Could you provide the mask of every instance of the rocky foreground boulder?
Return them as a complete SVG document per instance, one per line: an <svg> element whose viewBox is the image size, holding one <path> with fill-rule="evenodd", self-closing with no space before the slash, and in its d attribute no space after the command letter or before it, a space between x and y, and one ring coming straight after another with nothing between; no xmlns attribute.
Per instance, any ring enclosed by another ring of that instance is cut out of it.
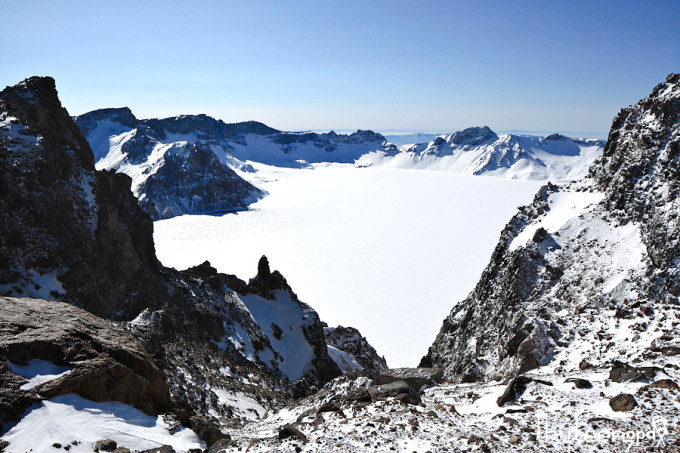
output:
<svg viewBox="0 0 680 453"><path fill-rule="evenodd" d="M680 103L680 75L672 74L638 104L622 110L614 120L602 157L592 165L586 179L563 186L549 184L540 189L531 205L522 207L505 228L488 265L471 294L452 309L421 365L443 368L446 379L462 382L510 378L541 366L552 364L562 370L576 370L583 363L604 367L616 360L637 361L658 359L675 354L678 341L678 322L675 315L680 304Z"/></svg>
<svg viewBox="0 0 680 453"><path fill-rule="evenodd" d="M34 403L57 396L74 393L92 401L119 401L133 406L150 415L156 415L172 409L168 388L163 375L139 342L127 331L74 306L60 302L53 302L37 299L0 297L0 383L0 422L17 421L26 409ZM56 377L43 382L30 383L25 377L15 374L14 370L29 367L35 360L44 361L66 370Z"/></svg>

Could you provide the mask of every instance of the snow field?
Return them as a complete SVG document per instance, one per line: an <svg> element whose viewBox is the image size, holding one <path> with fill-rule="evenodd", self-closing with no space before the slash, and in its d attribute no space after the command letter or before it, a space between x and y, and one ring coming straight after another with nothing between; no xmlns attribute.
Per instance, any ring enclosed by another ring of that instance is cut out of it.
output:
<svg viewBox="0 0 680 453"><path fill-rule="evenodd" d="M452 306L470 292L487 263L503 227L520 205L529 203L542 182L459 175L441 172L378 168L356 168L350 165L327 164L308 169L283 169L250 162L259 172L240 174L271 194L246 211L222 216L184 216L155 222L154 238L158 257L164 265L183 269L208 260L221 272L234 274L246 280L254 276L259 257L266 254L272 266L284 275L301 300L310 304L329 325L343 325L357 327L379 353L385 355L389 366L415 366L428 349Z"/></svg>

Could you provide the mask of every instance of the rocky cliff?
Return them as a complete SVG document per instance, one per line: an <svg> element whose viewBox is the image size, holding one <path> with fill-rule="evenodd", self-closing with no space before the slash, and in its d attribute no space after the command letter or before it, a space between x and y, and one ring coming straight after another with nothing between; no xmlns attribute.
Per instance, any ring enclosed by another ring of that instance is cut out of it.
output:
<svg viewBox="0 0 680 453"><path fill-rule="evenodd" d="M479 282L467 299L455 305L421 365L442 367L448 379L467 382L510 377L547 364L562 369L576 369L580 366L603 365L615 360L651 361L662 366L664 354L678 354L677 315L680 291L678 286L680 211L678 159L680 154L680 76L673 74L637 105L622 110L614 120L602 157L591 166L587 179L563 186L547 185L540 190L531 205L521 208L502 232L500 240Z"/></svg>
<svg viewBox="0 0 680 453"><path fill-rule="evenodd" d="M95 171L92 153L88 144L59 101L53 80L49 78L31 78L0 93L0 200L0 291L6 295L27 296L68 301L99 316L117 318L132 318L153 299L154 281L160 272L154 251L151 219L137 208L137 201L129 191L130 179L126 175Z"/></svg>

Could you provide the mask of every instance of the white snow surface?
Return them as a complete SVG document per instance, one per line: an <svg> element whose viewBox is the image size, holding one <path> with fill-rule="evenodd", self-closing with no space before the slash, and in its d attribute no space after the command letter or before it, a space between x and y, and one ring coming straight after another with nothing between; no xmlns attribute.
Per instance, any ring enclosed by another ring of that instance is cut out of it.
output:
<svg viewBox="0 0 680 453"><path fill-rule="evenodd" d="M330 357L338 366L343 373L347 373L355 371L361 371L363 368L357 362L353 355L329 345L327 345L328 353Z"/></svg>
<svg viewBox="0 0 680 453"><path fill-rule="evenodd" d="M546 214L539 218L537 222L527 226L510 244L510 250L514 250L526 244L533 236L539 228L543 228L549 233L553 233L557 231L562 227L570 220L580 215L587 210L592 208L604 198L604 194L600 192L586 192L568 191L566 192L559 192L551 195L548 201L549 205L549 210Z"/></svg>
<svg viewBox="0 0 680 453"><path fill-rule="evenodd" d="M61 377L71 372L72 368L60 366L48 361L37 359L33 359L25 365L18 365L8 361L7 364L14 374L24 377L29 381L20 387L21 390L29 390L34 388L41 384Z"/></svg>
<svg viewBox="0 0 680 453"><path fill-rule="evenodd" d="M297 302L292 300L286 291L275 291L275 300L269 300L253 294L241 296L241 299L247 307L253 317L259 325L263 334L268 337L275 352L279 354L282 360L278 365L279 369L288 377L291 382L301 378L308 369L314 356L313 349L304 335L303 328L312 323ZM279 340L274 336L272 323L276 325L283 331Z"/></svg>
<svg viewBox="0 0 680 453"><path fill-rule="evenodd" d="M266 413L266 409L254 399L242 392L237 391L233 392L222 388L211 388L210 390L217 395L220 404L231 407L233 412L234 413L250 421L254 421L258 420Z"/></svg>
<svg viewBox="0 0 680 453"><path fill-rule="evenodd" d="M92 452L94 444L97 440L109 438L117 442L118 446L127 447L132 451L148 449L170 444L177 452L184 452L193 448L205 448L205 445L192 430L180 427L174 433L170 432L168 424L160 417L152 417L131 406L118 402L93 402L72 393L46 400L28 410L19 422L7 426L1 438L9 443L4 452L40 452L57 451L52 445L59 442L62 446L70 445L69 452ZM73 440L79 440L79 445L71 445Z"/></svg>
<svg viewBox="0 0 680 453"><path fill-rule="evenodd" d="M416 366L433 341L452 305L465 298L473 288L487 263L503 227L519 205L529 204L541 182L461 175L443 172L402 170L386 168L357 168L351 165L317 165L307 169L283 169L250 162L259 172L239 174L271 193L248 211L220 216L183 216L155 222L154 238L158 257L164 265L182 269L208 261L221 272L234 274L246 280L253 276L260 256L267 255L272 268L281 271L301 300L310 304L329 325L347 325L357 328L387 361L389 366Z"/></svg>

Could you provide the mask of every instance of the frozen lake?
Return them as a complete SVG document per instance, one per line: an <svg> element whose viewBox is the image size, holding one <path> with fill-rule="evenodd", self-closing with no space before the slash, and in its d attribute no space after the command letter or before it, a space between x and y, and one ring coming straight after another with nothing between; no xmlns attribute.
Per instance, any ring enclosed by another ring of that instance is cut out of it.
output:
<svg viewBox="0 0 680 453"><path fill-rule="evenodd" d="M477 176L466 176L443 172L331 165L307 169L282 169L260 166L260 173L243 175L271 194L244 212L215 216L184 216L156 222L154 237L158 257L164 265L182 269L208 261L221 272L234 274L246 281L255 275L259 257L267 254L271 267L283 274L301 300L311 305L330 326L355 326L387 360L389 367L416 366L434 339L451 308L471 291L488 262L502 229L519 206L531 201L541 182Z"/></svg>

